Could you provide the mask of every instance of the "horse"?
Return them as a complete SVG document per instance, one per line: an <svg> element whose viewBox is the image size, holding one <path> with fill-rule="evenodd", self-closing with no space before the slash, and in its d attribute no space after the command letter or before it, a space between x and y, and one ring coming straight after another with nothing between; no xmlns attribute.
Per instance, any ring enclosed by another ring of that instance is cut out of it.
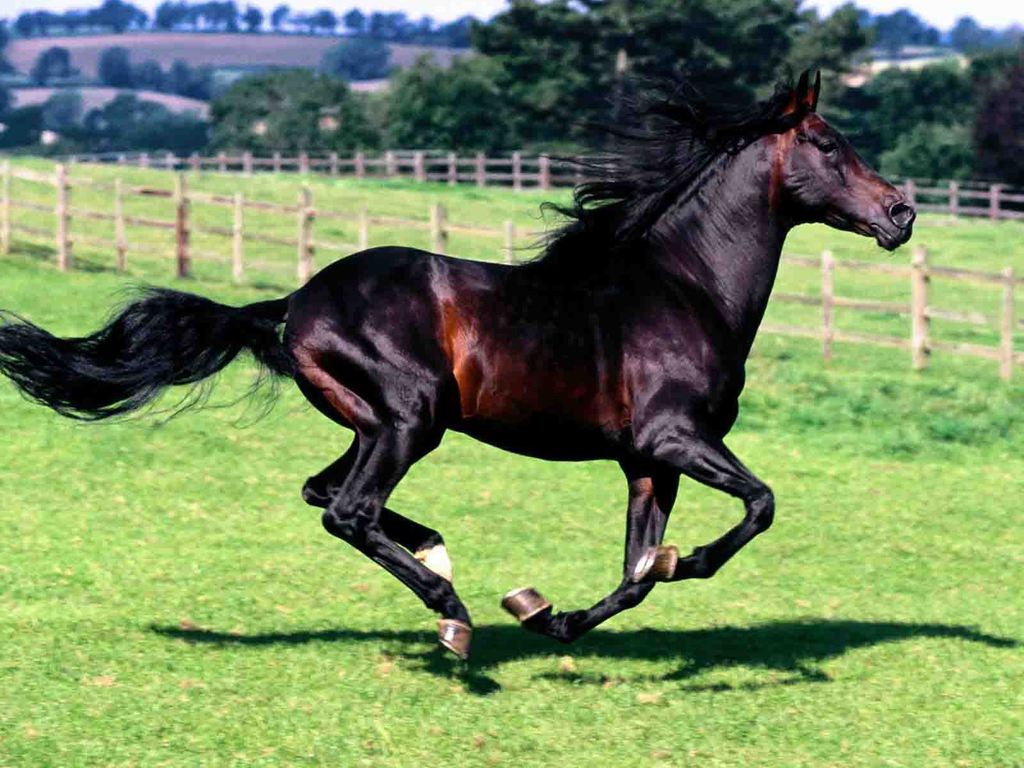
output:
<svg viewBox="0 0 1024 768"><path fill-rule="evenodd" d="M441 534L386 506L390 495L412 465L436 448L449 429L508 451L555 461L614 460L629 486L622 583L587 610L558 611L532 587L508 592L501 603L526 629L568 643L645 598L657 583L709 578L774 520L774 493L723 442L737 418L747 359L773 286L785 238L796 225L816 222L868 236L890 252L910 239L915 212L902 193L865 164L846 138L816 112L821 79L805 73L753 107L732 110L703 100L694 90L681 89L644 107L638 127L625 131L593 165L597 177L575 188L572 203L559 209L566 218L535 259L514 266L458 259L406 247L375 247L336 261L287 297L233 308L189 293L153 288L121 310L107 326L84 338L59 338L14 315L0 327L0 370L29 398L73 418L95 421L142 409L169 386L194 384L213 375L246 350L271 374L292 379L314 408L355 435L346 453L304 483L302 498L322 511L323 528L379 564L438 615L439 644L464 659L471 653L472 619L452 585L452 566ZM742 520L719 538L684 555L663 539L682 475L738 499L745 505Z"/></svg>

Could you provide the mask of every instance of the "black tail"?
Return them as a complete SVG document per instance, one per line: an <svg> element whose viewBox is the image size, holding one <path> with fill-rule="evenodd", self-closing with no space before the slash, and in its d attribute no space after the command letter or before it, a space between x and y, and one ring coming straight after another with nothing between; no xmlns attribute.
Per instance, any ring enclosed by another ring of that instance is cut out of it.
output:
<svg viewBox="0 0 1024 768"><path fill-rule="evenodd" d="M292 362L277 331L287 312L288 298L262 302L239 308L229 307L195 295L163 289L150 289L138 300L125 307L107 326L87 337L63 339L19 318L0 324L0 372L10 378L26 395L64 415L81 420L100 420L137 410L154 400L168 386L196 383L222 370L246 348L264 368L277 375L292 375Z"/></svg>

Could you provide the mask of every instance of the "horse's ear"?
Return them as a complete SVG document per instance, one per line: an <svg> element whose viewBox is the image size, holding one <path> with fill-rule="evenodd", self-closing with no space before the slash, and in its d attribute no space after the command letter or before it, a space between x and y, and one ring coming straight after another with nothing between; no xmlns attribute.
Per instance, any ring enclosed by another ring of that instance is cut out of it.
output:
<svg viewBox="0 0 1024 768"><path fill-rule="evenodd" d="M813 107L809 99L809 70L805 70L801 75L796 86L791 90L788 104L784 112L786 115L805 111L809 107L812 112L817 101L817 89L818 83L816 80L813 99Z"/></svg>
<svg viewBox="0 0 1024 768"><path fill-rule="evenodd" d="M821 71L817 70L813 85L808 88L804 95L804 103L810 112L815 112L817 107L820 92L821 80ZM804 72L804 78L806 78L808 73Z"/></svg>

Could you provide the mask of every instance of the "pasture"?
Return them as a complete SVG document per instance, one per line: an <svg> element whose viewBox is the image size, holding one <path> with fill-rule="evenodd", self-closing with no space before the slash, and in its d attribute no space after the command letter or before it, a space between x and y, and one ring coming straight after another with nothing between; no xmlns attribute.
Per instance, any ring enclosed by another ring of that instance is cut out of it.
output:
<svg viewBox="0 0 1024 768"><path fill-rule="evenodd" d="M777 493L776 525L709 581L660 585L645 602L569 647L529 635L497 606L503 592L532 583L560 608L587 606L618 583L626 488L614 464L549 464L512 456L453 434L398 487L391 506L442 531L454 560L455 583L475 619L474 659L464 667L436 647L434 618L397 582L320 528L319 513L298 499L302 481L342 452L348 435L314 412L287 382L271 414L239 404L253 373L241 362L220 378L210 408L167 421L158 414L116 424L83 427L25 402L0 381L0 517L0 765L546 765L1012 766L1024 760L1024 621L1020 500L1024 494L1024 385L1001 383L989 363L938 356L927 373L912 373L903 352L842 345L826 369L817 342L762 336L751 359L741 418L728 443ZM170 262L154 239L152 257L132 259L130 277L112 272L112 255L77 247L80 271L57 274L46 241L16 238L13 254L0 259L0 304L65 335L93 330L133 279L169 284ZM422 217L431 200L443 200L456 220L536 225L536 194L316 180L318 200ZM924 217L917 231L936 263L997 269L1021 260L1022 226ZM715 537L740 517L740 504L684 480L666 540L686 549ZM238 304L288 291L288 271L233 288L210 264L184 288ZM889 258L862 239L817 227L795 232L788 250L813 254L828 246L840 257L907 260L906 248ZM248 184L254 196L294 202L295 180L260 176L245 181L210 175L205 189ZM498 257L496 243L452 239L451 253ZM375 233L373 242L425 244L398 230ZM948 301L987 302L988 293L957 288ZM783 272L782 286L810 285L815 273ZM875 297L885 287L867 280L848 287ZM806 309L772 306L770 318ZM880 327L900 320L866 317Z"/></svg>

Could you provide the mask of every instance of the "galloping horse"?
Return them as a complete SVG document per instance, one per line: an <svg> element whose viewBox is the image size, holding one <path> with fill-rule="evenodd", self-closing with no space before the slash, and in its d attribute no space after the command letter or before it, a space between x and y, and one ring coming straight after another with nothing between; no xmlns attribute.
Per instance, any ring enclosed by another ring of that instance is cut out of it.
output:
<svg viewBox="0 0 1024 768"><path fill-rule="evenodd" d="M28 396L68 416L92 421L144 407L169 385L190 384L217 373L245 349L274 374L291 377L316 409L356 434L348 452L304 484L304 501L323 509L323 526L390 572L440 615L439 640L464 659L470 652L471 617L451 584L451 566L441 535L385 506L391 493L412 465L438 446L446 429L455 430L510 451L551 460L616 460L627 478L629 496L622 584L588 610L559 612L529 587L506 594L502 604L529 629L567 643L645 598L657 582L709 577L773 521L774 495L722 442L737 417L745 363L770 296L786 234L796 225L816 221L871 237L890 251L909 240L915 213L898 190L865 165L845 138L816 113L820 76L811 84L805 72L795 87L783 87L754 109L728 112L683 91L648 107L644 123L599 164L602 178L577 187L567 223L550 237L540 257L517 267L461 260L402 247L373 248L333 263L292 295L235 309L180 291L154 290L128 306L105 328L85 338L62 339L17 318L0 327L0 369ZM661 543L681 474L736 497L746 506L742 521L719 538L685 556Z"/></svg>

